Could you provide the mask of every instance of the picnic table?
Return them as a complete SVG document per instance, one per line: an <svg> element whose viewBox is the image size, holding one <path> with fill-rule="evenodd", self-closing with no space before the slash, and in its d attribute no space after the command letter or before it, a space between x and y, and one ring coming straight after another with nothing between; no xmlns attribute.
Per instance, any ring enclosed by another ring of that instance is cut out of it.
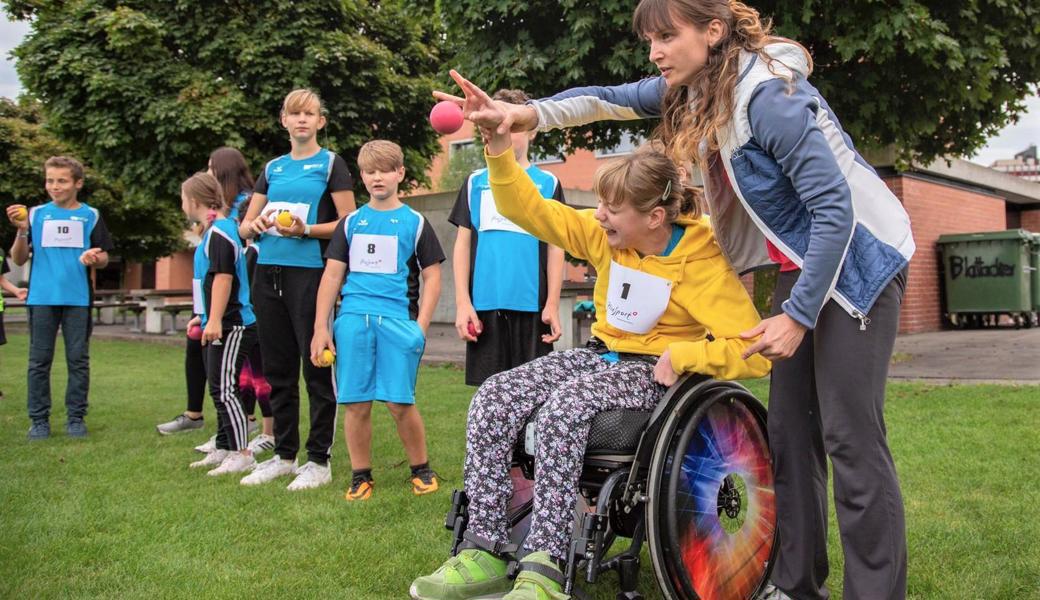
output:
<svg viewBox="0 0 1040 600"><path fill-rule="evenodd" d="M580 311L575 310L577 304L587 297L591 298L595 285L595 281L589 281L577 282L565 281L561 290L559 310L559 316L561 328L561 336L554 346L555 350L562 350L580 347L584 341L582 335L584 329L583 325L590 326L595 317L594 312Z"/></svg>
<svg viewBox="0 0 1040 600"><path fill-rule="evenodd" d="M178 315L182 312L191 312L192 307L192 289L140 289L138 290L130 290L131 294L142 297L145 306L144 311L145 319L144 332L159 334L164 333L171 335L179 333L176 321ZM165 314L170 317L171 323L169 329L163 330L163 321Z"/></svg>

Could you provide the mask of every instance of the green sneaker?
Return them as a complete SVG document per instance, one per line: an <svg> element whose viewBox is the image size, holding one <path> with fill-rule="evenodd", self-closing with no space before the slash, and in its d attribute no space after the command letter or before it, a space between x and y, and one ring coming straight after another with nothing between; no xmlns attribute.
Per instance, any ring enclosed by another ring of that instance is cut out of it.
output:
<svg viewBox="0 0 1040 600"><path fill-rule="evenodd" d="M415 600L476 600L486 598L500 598L502 594L510 590L511 583L507 576L507 562L485 551L474 549L465 549L446 561L440 568L430 575L417 578L410 587L410 595Z"/></svg>
<svg viewBox="0 0 1040 600"><path fill-rule="evenodd" d="M521 562L521 571L516 577L512 591L502 597L502 600L570 600L571 596L563 593L561 582L564 578L563 574L547 552L536 552L525 556ZM525 568L529 563L537 569L538 573L533 569Z"/></svg>

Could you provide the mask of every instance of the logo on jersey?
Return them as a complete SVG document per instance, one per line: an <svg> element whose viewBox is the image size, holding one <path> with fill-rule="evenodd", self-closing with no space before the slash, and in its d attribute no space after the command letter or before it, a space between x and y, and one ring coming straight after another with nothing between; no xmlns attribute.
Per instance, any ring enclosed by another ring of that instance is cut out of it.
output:
<svg viewBox="0 0 1040 600"><path fill-rule="evenodd" d="M303 165L303 170L306 171L316 168L321 168L325 166L324 164L318 163L316 164L307 164Z"/></svg>
<svg viewBox="0 0 1040 600"><path fill-rule="evenodd" d="M357 226L360 227L366 226L368 225L368 221L366 219L362 219L358 222Z"/></svg>
<svg viewBox="0 0 1040 600"><path fill-rule="evenodd" d="M283 171L283 167L281 166L276 166L278 167L274 167L272 170L273 173L280 173Z"/></svg>

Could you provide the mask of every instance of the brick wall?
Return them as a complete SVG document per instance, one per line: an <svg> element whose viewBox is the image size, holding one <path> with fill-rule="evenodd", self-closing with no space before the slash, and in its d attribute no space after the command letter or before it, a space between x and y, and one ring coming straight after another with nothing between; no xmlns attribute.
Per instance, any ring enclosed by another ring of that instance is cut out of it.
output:
<svg viewBox="0 0 1040 600"><path fill-rule="evenodd" d="M1003 198L962 189L913 177L898 176L886 179L886 183L903 203L910 217L917 250L911 262L907 289L902 308L900 333L916 333L942 329L942 318L936 243L941 234L1005 230L1006 226L1005 203Z"/></svg>
<svg viewBox="0 0 1040 600"><path fill-rule="evenodd" d="M1020 213L1020 227L1029 231L1036 233L1040 233L1040 209L1031 209L1029 210L1025 210Z"/></svg>

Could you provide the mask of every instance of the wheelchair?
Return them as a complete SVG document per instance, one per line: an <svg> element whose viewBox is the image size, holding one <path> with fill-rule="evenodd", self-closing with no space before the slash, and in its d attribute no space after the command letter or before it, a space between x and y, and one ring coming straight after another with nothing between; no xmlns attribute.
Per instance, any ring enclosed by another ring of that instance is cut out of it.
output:
<svg viewBox="0 0 1040 600"><path fill-rule="evenodd" d="M747 389L734 382L717 381L700 375L686 375L673 385L652 412L617 410L597 414L591 426L580 482L574 529L564 572L563 591L578 599L583 596L577 586L579 576L590 584L607 571L616 571L620 579L617 600L636 600L644 597L638 590L642 546L647 543L657 585L667 600L731 600L755 598L765 586L776 551L776 520L771 461L767 442L765 409ZM513 453L514 492L508 510L512 544L505 553L520 546L527 533L533 505L537 415L531 416ZM455 555L464 539L468 520L466 492L456 489L444 526L453 532L451 553ZM607 554L618 538L630 538L629 547L611 557ZM514 577L519 568L514 559L510 571Z"/></svg>

